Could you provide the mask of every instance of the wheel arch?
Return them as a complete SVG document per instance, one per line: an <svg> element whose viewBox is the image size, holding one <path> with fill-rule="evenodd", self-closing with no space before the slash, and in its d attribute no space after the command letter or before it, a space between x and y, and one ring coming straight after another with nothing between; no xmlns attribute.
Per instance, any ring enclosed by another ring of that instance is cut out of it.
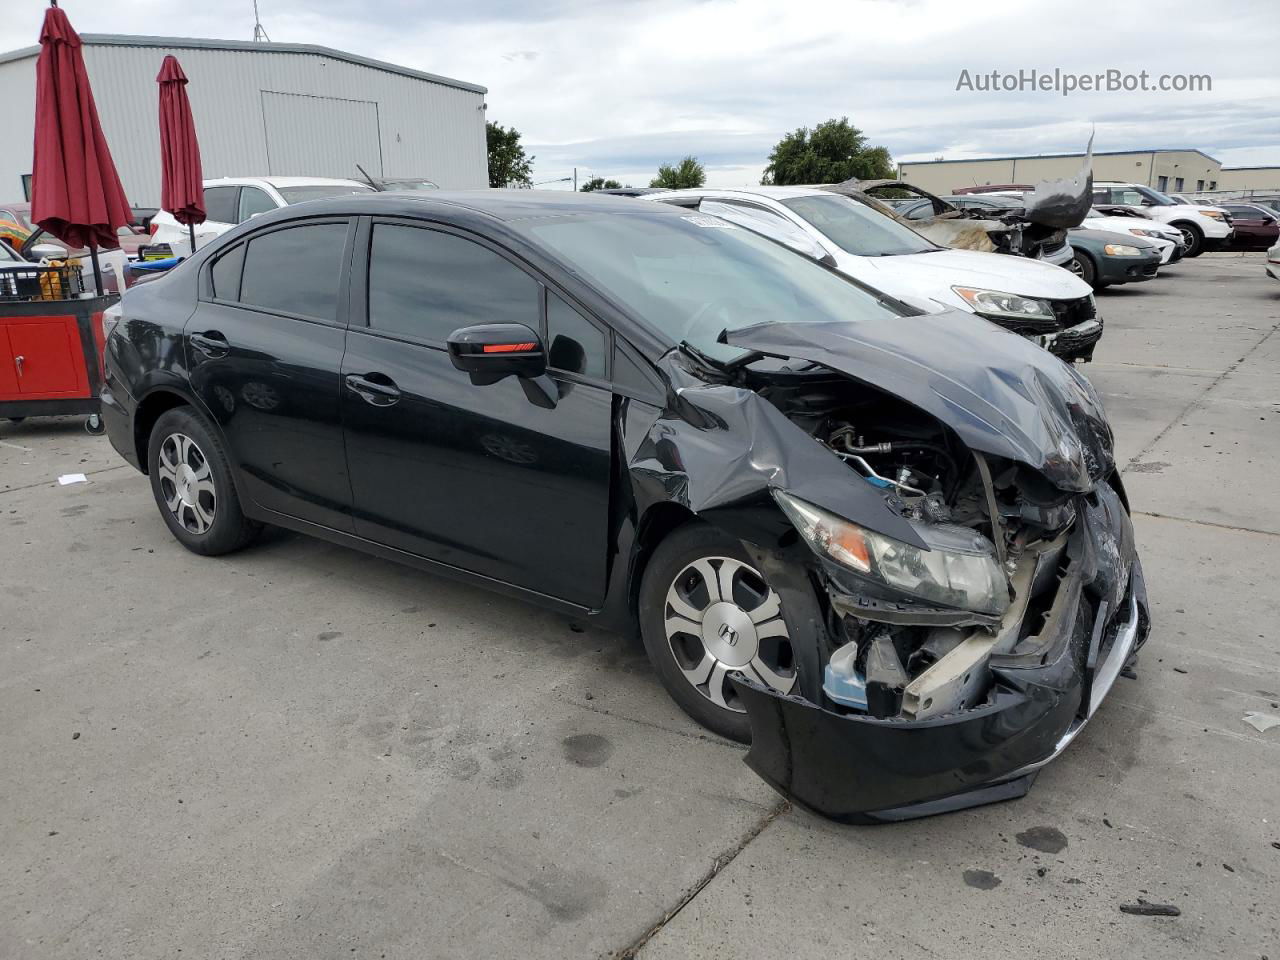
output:
<svg viewBox="0 0 1280 960"><path fill-rule="evenodd" d="M149 473L149 466L147 458L149 439L155 424L162 415L169 410L182 406L190 406L194 409L199 409L193 398L171 386L160 386L151 390L140 399L133 417L133 436L135 451L143 474Z"/></svg>
<svg viewBox="0 0 1280 960"><path fill-rule="evenodd" d="M705 522L686 506L674 501L661 501L651 505L641 517L638 524L630 561L627 588L627 611L632 624L638 624L640 589L645 570L658 545L674 531L688 524Z"/></svg>

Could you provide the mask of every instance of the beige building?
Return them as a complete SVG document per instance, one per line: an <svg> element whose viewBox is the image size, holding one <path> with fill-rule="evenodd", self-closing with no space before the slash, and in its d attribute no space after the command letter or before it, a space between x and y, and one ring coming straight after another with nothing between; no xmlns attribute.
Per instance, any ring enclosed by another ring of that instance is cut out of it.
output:
<svg viewBox="0 0 1280 960"><path fill-rule="evenodd" d="M1171 193L1202 193L1217 190L1280 189L1280 166L1240 168L1224 168L1218 160L1197 149L1159 149L1153 150L1093 153L1094 179L1141 183ZM1079 153L962 160L942 160L900 163L900 178L937 194L949 194L960 188L1004 184L1033 184L1040 180L1070 176L1080 169L1085 154Z"/></svg>

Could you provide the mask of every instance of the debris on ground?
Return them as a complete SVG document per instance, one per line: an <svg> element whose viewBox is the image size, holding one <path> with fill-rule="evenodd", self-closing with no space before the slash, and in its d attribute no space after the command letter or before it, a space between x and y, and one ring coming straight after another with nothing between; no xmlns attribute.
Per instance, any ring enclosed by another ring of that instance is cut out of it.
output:
<svg viewBox="0 0 1280 960"><path fill-rule="evenodd" d="M1180 909L1174 905L1153 903L1139 898L1136 904L1121 904L1119 908L1121 912L1132 915L1146 916L1177 917L1181 915Z"/></svg>
<svg viewBox="0 0 1280 960"><path fill-rule="evenodd" d="M58 482L60 486L68 485L87 482L87 476L83 473L72 473L58 476Z"/></svg>
<svg viewBox="0 0 1280 960"><path fill-rule="evenodd" d="M1280 726L1280 716L1254 711L1248 711L1242 719L1261 733L1265 733L1274 727Z"/></svg>

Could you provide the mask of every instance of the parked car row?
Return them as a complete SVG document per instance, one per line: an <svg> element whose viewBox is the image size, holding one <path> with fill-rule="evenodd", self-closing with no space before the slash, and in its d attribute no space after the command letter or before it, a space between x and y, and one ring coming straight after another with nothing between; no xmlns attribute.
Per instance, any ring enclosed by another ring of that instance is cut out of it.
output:
<svg viewBox="0 0 1280 960"><path fill-rule="evenodd" d="M612 629L638 631L663 685L691 717L722 735L752 742L746 762L781 793L824 815L846 821L896 820L1020 796L1082 729L1147 637L1151 618L1110 425L1087 379L1017 330L1063 352L1069 332L1096 322L1089 288L1066 270L1024 258L942 249L854 200L822 190L781 189L653 194L651 200L535 191L360 192L269 210L229 228L163 277L128 291L107 318L103 413L114 449L148 477L158 512L174 537L197 555L221 555L247 546L268 523L506 592Z"/></svg>

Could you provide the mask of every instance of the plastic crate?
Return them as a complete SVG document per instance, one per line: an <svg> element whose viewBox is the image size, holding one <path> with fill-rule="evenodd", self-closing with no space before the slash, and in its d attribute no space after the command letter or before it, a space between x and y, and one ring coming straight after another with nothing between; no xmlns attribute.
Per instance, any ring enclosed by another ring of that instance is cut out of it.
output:
<svg viewBox="0 0 1280 960"><path fill-rule="evenodd" d="M79 264L46 265L33 265L0 271L0 302L21 302L78 299L84 291L82 268Z"/></svg>

